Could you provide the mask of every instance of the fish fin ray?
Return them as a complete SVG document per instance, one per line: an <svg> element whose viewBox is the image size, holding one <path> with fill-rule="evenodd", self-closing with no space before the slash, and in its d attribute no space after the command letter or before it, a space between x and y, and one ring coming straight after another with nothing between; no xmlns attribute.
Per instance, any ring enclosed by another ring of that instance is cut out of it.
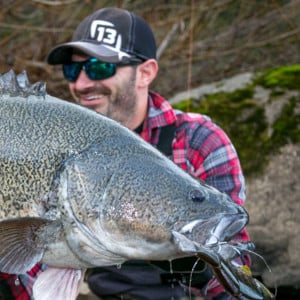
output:
<svg viewBox="0 0 300 300"><path fill-rule="evenodd" d="M50 267L39 275L33 287L33 295L35 300L64 300L66 299L71 300L75 300L79 292L79 287L83 280L84 274L84 270L68 269Z"/></svg>
<svg viewBox="0 0 300 300"><path fill-rule="evenodd" d="M34 265L40 261L43 255L45 245L40 242L37 234L42 225L43 226L52 221L40 218L27 217L25 218L21 218L5 220L0 222L0 270L3 272L15 274L22 274L31 269Z"/></svg>

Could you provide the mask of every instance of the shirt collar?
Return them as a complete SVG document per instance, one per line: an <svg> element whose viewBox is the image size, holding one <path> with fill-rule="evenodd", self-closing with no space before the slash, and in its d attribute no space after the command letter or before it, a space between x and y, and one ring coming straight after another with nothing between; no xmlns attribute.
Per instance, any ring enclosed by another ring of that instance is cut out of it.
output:
<svg viewBox="0 0 300 300"><path fill-rule="evenodd" d="M156 93L152 92L149 92L148 99L148 113L145 121L147 124L147 126L150 130L158 127L162 127L171 124L175 122L177 118L173 109L167 100L160 95Z"/></svg>

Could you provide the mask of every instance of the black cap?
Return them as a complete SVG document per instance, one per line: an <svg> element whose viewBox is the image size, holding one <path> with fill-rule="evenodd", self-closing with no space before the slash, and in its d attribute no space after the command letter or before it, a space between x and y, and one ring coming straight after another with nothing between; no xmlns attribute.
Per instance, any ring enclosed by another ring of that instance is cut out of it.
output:
<svg viewBox="0 0 300 300"><path fill-rule="evenodd" d="M74 32L71 42L65 43L57 46L50 51L47 58L48 64L61 64L69 62L74 49L77 49L90 56L95 57L104 62L121 63L127 63L136 58L143 60L151 59L152 58L156 59L156 45L155 38L151 29L147 23L140 17L129 11L117 8L105 8L97 11L83 20Z"/></svg>

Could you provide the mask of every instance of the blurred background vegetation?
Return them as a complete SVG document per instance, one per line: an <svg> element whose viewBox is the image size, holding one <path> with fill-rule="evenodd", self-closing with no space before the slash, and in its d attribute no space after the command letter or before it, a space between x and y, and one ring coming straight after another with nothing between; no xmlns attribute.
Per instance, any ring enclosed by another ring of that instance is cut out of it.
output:
<svg viewBox="0 0 300 300"><path fill-rule="evenodd" d="M146 19L153 29L157 40L160 66L160 74L152 87L167 97L172 96L177 92L243 72L299 63L300 53L300 0L146 0L120 0L114 1L96 0L1 0L0 7L0 74L12 68L17 72L27 69L32 81L42 80L47 82L47 89L49 93L66 99L71 99L62 76L60 68L54 68L47 65L45 59L49 50L56 45L70 40L73 31L83 18L101 7L114 6L131 10Z"/></svg>
<svg viewBox="0 0 300 300"><path fill-rule="evenodd" d="M287 143L300 141L299 95L291 97L285 102L285 108L277 117L272 124L268 124L263 106L254 99L255 83L269 89L277 102L284 90L300 90L300 84L300 32L300 0L141 0L120 0L116 1L94 0L1 0L0 7L0 74L12 69L17 73L26 70L31 82L42 81L47 82L47 90L49 94L72 101L66 82L63 78L60 66L48 66L45 60L50 49L60 43L70 41L73 31L84 17L103 7L113 6L128 9L143 17L151 25L157 40L160 72L152 87L168 99L180 92L246 72L261 72L264 76L260 76L255 82L241 90L230 93L221 93L209 95L203 99L191 99L176 106L182 109L201 112L207 114L223 127L233 141L239 153L246 176L260 170L267 160L269 153Z"/></svg>

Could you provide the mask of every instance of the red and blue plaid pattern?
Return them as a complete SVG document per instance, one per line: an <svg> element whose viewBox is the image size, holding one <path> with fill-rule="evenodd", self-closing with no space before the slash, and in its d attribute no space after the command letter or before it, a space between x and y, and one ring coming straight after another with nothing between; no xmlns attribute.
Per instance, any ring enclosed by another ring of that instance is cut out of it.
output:
<svg viewBox="0 0 300 300"><path fill-rule="evenodd" d="M20 300L33 300L32 293L32 287L34 282L38 275L42 270L43 268L41 264L36 264L30 271L25 274L21 275L15 275L4 273L0 273L0 300L13 300L11 299ZM1 291L2 293L4 295L1 295Z"/></svg>

